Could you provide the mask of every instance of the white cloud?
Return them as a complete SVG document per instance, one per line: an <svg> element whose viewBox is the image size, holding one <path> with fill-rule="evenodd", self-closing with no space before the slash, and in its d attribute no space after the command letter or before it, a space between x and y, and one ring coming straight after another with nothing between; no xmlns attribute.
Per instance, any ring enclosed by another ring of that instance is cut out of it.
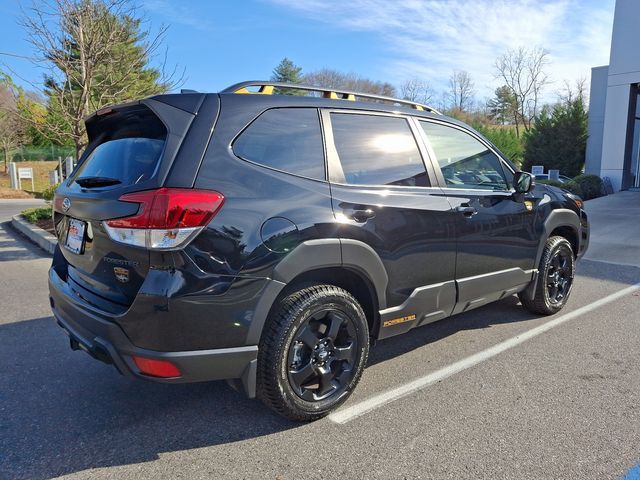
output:
<svg viewBox="0 0 640 480"><path fill-rule="evenodd" d="M343 29L377 34L382 38L386 51L387 65L383 72L387 79L397 84L410 77L426 79L439 89L444 89L453 70L466 70L472 75L479 98L490 95L497 82L494 78L494 62L499 55L512 48L541 46L549 51L551 62L547 70L558 89L563 81L590 77L590 67L608 63L614 0L597 1L597 6L590 6L583 0L448 0L410 0L406 1L378 0L269 0L272 2L317 22L325 22Z"/></svg>

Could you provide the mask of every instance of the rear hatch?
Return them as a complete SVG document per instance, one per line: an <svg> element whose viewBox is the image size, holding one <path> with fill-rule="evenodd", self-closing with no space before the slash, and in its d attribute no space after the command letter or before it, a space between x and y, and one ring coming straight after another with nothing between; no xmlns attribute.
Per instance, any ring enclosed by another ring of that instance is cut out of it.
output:
<svg viewBox="0 0 640 480"><path fill-rule="evenodd" d="M148 249L114 241L105 228L104 220L137 215L142 204L118 200L124 195L157 189L162 186L176 154L193 118L193 113L149 99L143 101L111 108L99 112L86 120L89 144L75 171L58 189L54 201L54 217L60 248L67 262L67 282L77 295L100 309L116 313L125 310L133 301L149 271L150 255Z"/></svg>

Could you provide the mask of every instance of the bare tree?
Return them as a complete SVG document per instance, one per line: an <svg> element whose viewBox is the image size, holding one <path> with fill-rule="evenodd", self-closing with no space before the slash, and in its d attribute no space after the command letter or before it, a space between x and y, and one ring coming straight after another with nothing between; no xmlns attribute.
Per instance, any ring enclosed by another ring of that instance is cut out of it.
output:
<svg viewBox="0 0 640 480"><path fill-rule="evenodd" d="M21 21L28 34L28 39L40 56L36 61L47 66L48 72L45 91L49 104L63 120L59 126L49 125L59 137L73 140L78 155L86 144L84 117L106 105L165 91L171 87L175 71L168 75L161 71L148 68L149 59L153 57L161 46L167 27L162 26L154 36L147 30L139 30L141 20L136 15L136 9L129 0L43 0L36 3L25 13Z"/></svg>
<svg viewBox="0 0 640 480"><path fill-rule="evenodd" d="M473 105L473 98L475 94L474 84L469 73L465 71L454 71L449 81L449 98L451 107L455 110L461 111L468 111Z"/></svg>
<svg viewBox="0 0 640 480"><path fill-rule="evenodd" d="M497 78L501 79L514 97L514 120L517 135L520 136L521 127L528 132L534 120L538 114L541 95L544 88L550 81L544 70L548 62L548 52L540 47L529 49L521 47L514 50L509 50L497 59L495 65Z"/></svg>
<svg viewBox="0 0 640 480"><path fill-rule="evenodd" d="M578 100L582 101L584 103L588 97L587 92L586 80L583 76L575 81L573 86L567 79L563 83L563 88L558 93L558 98L561 104L571 104L573 101Z"/></svg>
<svg viewBox="0 0 640 480"><path fill-rule="evenodd" d="M4 162L4 173L7 173L9 163L12 151L22 145L24 134L24 126L19 116L14 94L9 86L0 77L0 148L3 152Z"/></svg>
<svg viewBox="0 0 640 480"><path fill-rule="evenodd" d="M394 86L387 82L378 82L361 76L355 73L345 73L332 69L324 68L314 72L308 73L303 76L303 82L314 86L354 91L387 96L395 96L396 91Z"/></svg>
<svg viewBox="0 0 640 480"><path fill-rule="evenodd" d="M400 85L400 93L403 99L424 104L430 103L434 95L434 93L429 83L416 78L412 78L407 80Z"/></svg>

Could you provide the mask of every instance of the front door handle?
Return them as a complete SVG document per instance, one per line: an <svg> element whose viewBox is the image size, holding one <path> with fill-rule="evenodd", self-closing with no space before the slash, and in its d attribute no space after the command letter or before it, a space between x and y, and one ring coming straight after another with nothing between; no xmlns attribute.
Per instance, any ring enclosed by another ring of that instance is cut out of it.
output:
<svg viewBox="0 0 640 480"><path fill-rule="evenodd" d="M352 209L348 215L354 220L359 223L365 223L366 221L375 217L375 212L371 209Z"/></svg>
<svg viewBox="0 0 640 480"><path fill-rule="evenodd" d="M470 217L478 213L476 208L471 206L466 206L460 205L462 206L457 206L455 209L456 212L462 213L465 217Z"/></svg>

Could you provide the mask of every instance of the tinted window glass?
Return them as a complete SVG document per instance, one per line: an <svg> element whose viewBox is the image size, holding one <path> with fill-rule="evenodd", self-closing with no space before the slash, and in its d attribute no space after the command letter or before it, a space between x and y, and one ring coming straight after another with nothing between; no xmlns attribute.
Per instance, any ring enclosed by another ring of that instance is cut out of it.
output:
<svg viewBox="0 0 640 480"><path fill-rule="evenodd" d="M505 190L509 188L500 159L482 143L467 133L458 129L439 124L421 121L422 126L430 142L448 187L455 188L466 188L496 190Z"/></svg>
<svg viewBox="0 0 640 480"><path fill-rule="evenodd" d="M389 185L428 186L429 184L423 161L408 123L406 119L384 116L332 113L331 120L335 145L347 183L357 185Z"/></svg>
<svg viewBox="0 0 640 480"><path fill-rule="evenodd" d="M324 154L318 114L316 109L306 108L290 108L286 109L275 109L266 111L247 128L234 143L233 149L236 155L244 159L266 166L294 174L321 180L325 180Z"/></svg>
<svg viewBox="0 0 640 480"><path fill-rule="evenodd" d="M164 147L166 135L166 129L162 122L147 108L132 112L124 112L111 118L105 119L102 131L103 137L101 143L93 148L74 173L73 180L90 177L105 177L121 181L120 186L135 184L148 179L154 174Z"/></svg>

